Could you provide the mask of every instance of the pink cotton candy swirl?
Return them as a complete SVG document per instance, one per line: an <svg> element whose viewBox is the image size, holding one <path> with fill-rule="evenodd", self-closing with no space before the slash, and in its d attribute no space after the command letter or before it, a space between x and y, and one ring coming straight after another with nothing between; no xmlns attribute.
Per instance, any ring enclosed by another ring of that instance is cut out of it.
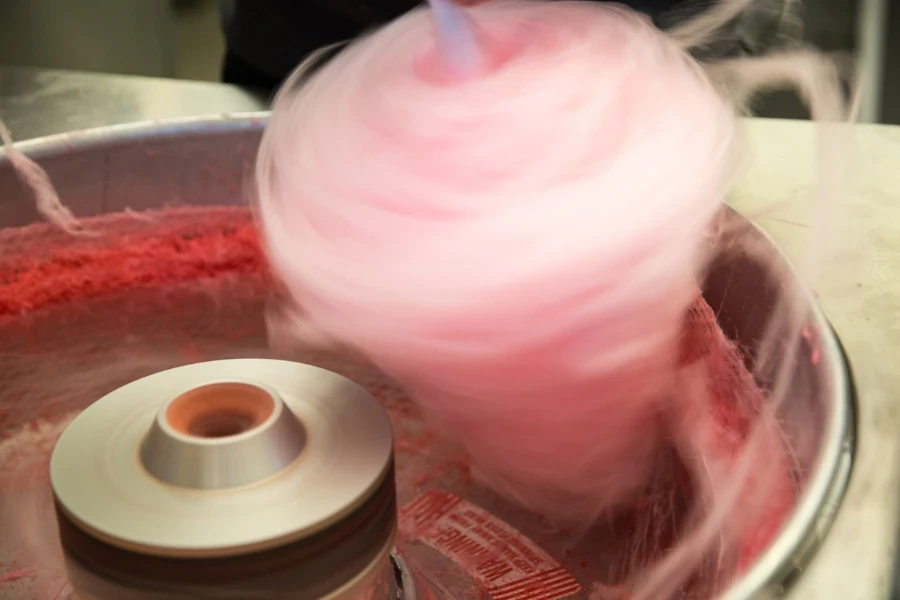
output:
<svg viewBox="0 0 900 600"><path fill-rule="evenodd" d="M485 57L479 70L464 77L443 67L427 10L417 10L353 44L302 84L292 80L279 95L260 150L257 172L259 214L272 264L304 315L303 330L361 352L404 386L450 435L465 445L483 482L527 507L556 518L590 518L632 495L646 481L676 373L679 335L707 256L703 236L734 178L737 153L735 112L686 52L642 16L619 6L574 2L539 3L518 0L485 4L471 10Z"/></svg>

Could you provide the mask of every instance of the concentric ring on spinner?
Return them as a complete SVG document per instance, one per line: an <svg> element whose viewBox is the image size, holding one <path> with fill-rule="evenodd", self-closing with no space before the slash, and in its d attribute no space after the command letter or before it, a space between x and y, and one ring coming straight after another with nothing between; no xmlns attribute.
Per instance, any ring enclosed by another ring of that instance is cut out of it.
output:
<svg viewBox="0 0 900 600"><path fill-rule="evenodd" d="M98 400L75 420L59 439L50 463L51 481L60 512L78 529L116 548L151 556L194 558L220 558L273 549L326 530L369 500L392 472L392 432L388 417L374 398L350 380L316 367L276 360L244 359L197 364L158 373L127 385ZM264 403L273 402L260 422L244 423L244 430L211 438L168 431L160 414L187 391L222 386L244 386ZM204 461L207 469L218 461L221 478L205 474L196 466ZM214 453L198 459L197 448ZM297 415L293 424L279 415ZM279 414L279 401L287 410ZM156 461L141 458L150 453Z"/></svg>

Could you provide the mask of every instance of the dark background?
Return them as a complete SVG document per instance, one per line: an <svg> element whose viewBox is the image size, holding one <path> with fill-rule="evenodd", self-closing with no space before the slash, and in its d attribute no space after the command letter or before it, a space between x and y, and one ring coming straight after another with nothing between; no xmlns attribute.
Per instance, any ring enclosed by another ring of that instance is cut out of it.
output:
<svg viewBox="0 0 900 600"><path fill-rule="evenodd" d="M29 66L196 80L216 81L219 77L224 43L219 30L218 0L0 0L0 65ZM869 102L863 116L864 120L900 124L900 80L892 73L898 70L880 66L900 64L900 7L888 10L889 0L808 0L804 3L806 40L825 50L859 51L863 63L879 72L869 83ZM790 94L765 98L757 107L759 116L801 118L806 114ZM884 48L884 59L879 59L877 48Z"/></svg>

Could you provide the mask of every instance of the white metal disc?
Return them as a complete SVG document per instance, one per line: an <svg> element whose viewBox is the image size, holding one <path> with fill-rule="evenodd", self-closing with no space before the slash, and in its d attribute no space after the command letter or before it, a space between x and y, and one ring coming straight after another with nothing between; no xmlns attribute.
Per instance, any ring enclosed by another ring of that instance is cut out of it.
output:
<svg viewBox="0 0 900 600"><path fill-rule="evenodd" d="M360 386L343 377L320 368L292 362L260 359L240 359L200 363L158 373L131 383L103 397L79 415L59 439L51 460L50 471L54 495L68 515L93 535L119 547L166 556L226 556L269 547L307 536L329 525L357 506L385 476L392 458L392 432L389 418L377 401ZM284 471L264 481L240 488L208 491L176 487L153 478L140 462L139 447L161 407L180 394L195 387L225 380L232 381L243 379L260 382L275 390L300 419L309 435L302 455Z"/></svg>

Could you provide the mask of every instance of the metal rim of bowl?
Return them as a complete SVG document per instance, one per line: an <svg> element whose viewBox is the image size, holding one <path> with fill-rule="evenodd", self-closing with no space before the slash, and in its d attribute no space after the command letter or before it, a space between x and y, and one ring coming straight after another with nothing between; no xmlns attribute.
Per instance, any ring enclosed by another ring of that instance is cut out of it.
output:
<svg viewBox="0 0 900 600"><path fill-rule="evenodd" d="M824 333L821 338L825 355L833 358L830 386L835 396L816 471L809 479L800 501L776 539L748 571L722 594L722 600L748 600L785 592L813 557L835 519L849 482L855 448L854 390L850 363L833 329L808 289L806 295L812 308L811 317ZM263 130L271 114L268 110L148 121L107 126L42 137L16 143L17 150L36 160L52 154L126 142L130 140L162 139L189 132L205 134ZM772 247L777 256L790 267L787 258L765 231L753 224L754 228ZM0 149L0 166L8 162L4 150Z"/></svg>
<svg viewBox="0 0 900 600"><path fill-rule="evenodd" d="M804 568L814 557L835 519L849 483L855 451L856 433L855 405L856 399L850 361L833 328L810 291L798 281L808 303L813 326L822 332L823 355L830 357L828 372L830 376L828 382L833 401L814 474L810 477L799 501L775 540L744 574L728 588L722 596L722 600L751 600L770 597L788 592L792 583L800 577ZM759 236L766 241L791 274L797 276L794 267L769 234L754 223L748 221Z"/></svg>

